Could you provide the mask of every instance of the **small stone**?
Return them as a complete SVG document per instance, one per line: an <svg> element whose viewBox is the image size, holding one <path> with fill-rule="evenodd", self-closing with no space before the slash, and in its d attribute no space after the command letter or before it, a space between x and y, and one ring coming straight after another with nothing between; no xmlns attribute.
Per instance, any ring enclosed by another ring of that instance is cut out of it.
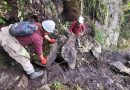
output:
<svg viewBox="0 0 130 90"><path fill-rule="evenodd" d="M13 80L17 81L20 77L19 75Z"/></svg>
<svg viewBox="0 0 130 90"><path fill-rule="evenodd" d="M83 58L80 60L84 61L86 59Z"/></svg>
<svg viewBox="0 0 130 90"><path fill-rule="evenodd" d="M97 83L97 88L98 86L99 90L104 90L104 85L103 87L102 83Z"/></svg>
<svg viewBox="0 0 130 90"><path fill-rule="evenodd" d="M28 78L24 75L23 75L17 86L24 89L28 86Z"/></svg>
<svg viewBox="0 0 130 90"><path fill-rule="evenodd" d="M50 88L48 84L45 85L38 89L36 90L50 90Z"/></svg>
<svg viewBox="0 0 130 90"><path fill-rule="evenodd" d="M128 74L130 75L130 68L129 68L124 65L119 61L117 62L115 62L110 65L114 66L114 69L115 67L118 71L119 69L119 72L123 73Z"/></svg>
<svg viewBox="0 0 130 90"><path fill-rule="evenodd" d="M47 72L45 70L43 77L43 79L41 81L42 84L45 84L47 81Z"/></svg>

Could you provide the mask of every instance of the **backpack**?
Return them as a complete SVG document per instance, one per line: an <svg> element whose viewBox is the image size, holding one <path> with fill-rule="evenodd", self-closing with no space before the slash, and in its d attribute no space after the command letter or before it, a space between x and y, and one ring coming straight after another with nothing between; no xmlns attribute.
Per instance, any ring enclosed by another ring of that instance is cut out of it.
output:
<svg viewBox="0 0 130 90"><path fill-rule="evenodd" d="M9 33L13 36L27 36L33 34L35 31L36 29L37 31L38 27L34 22L25 21L21 21L23 22L20 22L13 24L9 30Z"/></svg>

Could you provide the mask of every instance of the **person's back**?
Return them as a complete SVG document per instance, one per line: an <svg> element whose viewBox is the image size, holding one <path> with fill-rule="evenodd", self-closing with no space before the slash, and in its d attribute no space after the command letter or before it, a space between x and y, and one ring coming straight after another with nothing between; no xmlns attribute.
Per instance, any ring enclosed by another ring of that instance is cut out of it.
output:
<svg viewBox="0 0 130 90"><path fill-rule="evenodd" d="M38 57L42 52L42 50L43 38L40 32L41 28L42 30L40 23L36 23L38 27L38 30L37 30L32 34L28 36L23 36L19 37L17 36L16 38L23 47L24 45L24 47L29 45L33 45L35 49L37 54L38 54Z"/></svg>

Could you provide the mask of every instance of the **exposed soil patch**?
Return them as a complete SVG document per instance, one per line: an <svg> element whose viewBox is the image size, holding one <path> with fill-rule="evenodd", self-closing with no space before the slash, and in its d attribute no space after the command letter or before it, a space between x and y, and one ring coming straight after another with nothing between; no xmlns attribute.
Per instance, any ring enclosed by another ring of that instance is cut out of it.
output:
<svg viewBox="0 0 130 90"><path fill-rule="evenodd" d="M72 87L76 85L78 85L84 90L88 90L86 89L93 90L100 90L98 89L107 90L129 90L130 88L130 77L128 76L124 76L121 74L116 73L111 70L109 62L113 59L110 58L113 58L110 51L103 51L101 55L100 60L97 61L93 56L91 53L86 53L86 54L85 58L88 59L79 64L77 64L75 69L73 70L69 68L65 68L64 64L62 65L58 65L61 63L57 62L54 62L51 66L46 68L36 66L34 67L38 70L40 69L44 70L44 74L43 76L33 80L29 79L24 72L22 68L22 67L19 66L19 64L15 64L14 66L5 66L0 68L0 89L9 89L9 90L13 89L18 90L22 89L29 90L34 90L42 88L45 84L49 84L49 85L55 82L57 82L56 81L68 86L68 87ZM66 88L65 90L67 90Z"/></svg>

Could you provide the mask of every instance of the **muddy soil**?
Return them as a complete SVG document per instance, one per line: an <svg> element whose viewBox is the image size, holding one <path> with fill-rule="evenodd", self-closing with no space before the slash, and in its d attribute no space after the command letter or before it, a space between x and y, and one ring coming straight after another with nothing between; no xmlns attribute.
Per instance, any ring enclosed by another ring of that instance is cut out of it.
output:
<svg viewBox="0 0 130 90"><path fill-rule="evenodd" d="M112 58L114 57L110 51L104 51L103 49L101 56L100 55L100 60L96 60L91 53L86 53L85 60L77 64L75 69L73 70L69 68L66 67L68 66L64 63L61 64L61 61L57 60L49 67L46 68L37 66L37 65L32 64L35 66L36 70L42 70L44 71L44 75L38 78L33 80L29 79L23 70L21 66L9 57L3 58L5 61L5 62L0 68L0 90L45 90L44 87L46 85L51 86L51 84L55 82L59 82L67 86L68 86L68 88L62 90L73 90L69 88L72 87L76 85L80 86L82 89L83 90L129 90L130 88L130 77L126 75L124 75L117 73L112 70L111 69L109 62L112 62ZM3 56L3 54L6 55L6 53L1 53Z"/></svg>

